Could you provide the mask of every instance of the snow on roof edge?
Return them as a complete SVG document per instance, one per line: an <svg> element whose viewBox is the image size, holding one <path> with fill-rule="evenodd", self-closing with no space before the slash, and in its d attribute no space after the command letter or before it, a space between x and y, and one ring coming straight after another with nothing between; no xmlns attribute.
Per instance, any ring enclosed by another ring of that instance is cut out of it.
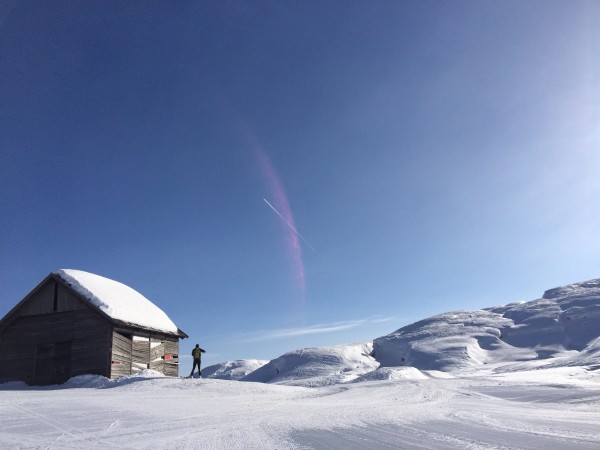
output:
<svg viewBox="0 0 600 450"><path fill-rule="evenodd" d="M97 308L114 320L145 329L181 336L181 332L166 314L156 305L134 289L120 282L91 273L72 269L60 269L52 272L70 286L93 306Z"/></svg>

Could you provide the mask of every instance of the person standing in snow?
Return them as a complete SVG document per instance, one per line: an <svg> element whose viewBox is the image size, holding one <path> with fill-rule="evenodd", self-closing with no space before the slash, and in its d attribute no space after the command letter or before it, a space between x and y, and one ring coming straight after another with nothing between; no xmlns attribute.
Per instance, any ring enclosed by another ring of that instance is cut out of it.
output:
<svg viewBox="0 0 600 450"><path fill-rule="evenodd" d="M189 378L193 377L194 370L197 365L199 373L199 376L201 376L201 353L205 353L204 349L200 348L198 344L196 344L196 346L192 351L193 361L193 365L192 370Z"/></svg>

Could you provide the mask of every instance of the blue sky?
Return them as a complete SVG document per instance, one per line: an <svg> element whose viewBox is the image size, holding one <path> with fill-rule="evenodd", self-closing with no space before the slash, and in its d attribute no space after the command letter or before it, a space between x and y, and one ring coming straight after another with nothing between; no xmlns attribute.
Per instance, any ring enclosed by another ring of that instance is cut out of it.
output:
<svg viewBox="0 0 600 450"><path fill-rule="evenodd" d="M549 287L600 277L600 5L593 1L543 1L205 2L52 2L3 2L0 7L0 269L2 316L51 271L61 268L82 269L126 283L156 303L191 337L181 345L184 354L197 342L207 349L204 365L239 358L269 359L302 347L366 341L433 314L537 298Z"/></svg>

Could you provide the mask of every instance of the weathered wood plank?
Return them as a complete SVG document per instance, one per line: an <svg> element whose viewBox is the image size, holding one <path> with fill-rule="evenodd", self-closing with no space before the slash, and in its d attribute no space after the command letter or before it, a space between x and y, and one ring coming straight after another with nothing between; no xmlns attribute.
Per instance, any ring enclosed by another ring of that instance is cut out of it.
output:
<svg viewBox="0 0 600 450"><path fill-rule="evenodd" d="M129 353L123 353L116 351L113 349L112 353L112 357L111 357L113 361L117 360L119 361L131 363L131 357Z"/></svg>
<svg viewBox="0 0 600 450"><path fill-rule="evenodd" d="M115 352L117 351L124 354L130 355L131 353L131 347L125 346L121 344L113 343L113 352Z"/></svg>
<svg viewBox="0 0 600 450"><path fill-rule="evenodd" d="M32 343L50 343L71 340L72 336L73 320L73 314L69 312L47 315L25 316L17 318L3 334L1 341L14 343L16 338L21 344L26 345Z"/></svg>
<svg viewBox="0 0 600 450"><path fill-rule="evenodd" d="M57 301L56 303L58 312L65 311L83 310L89 308L84 301L76 294L72 290L67 288L61 283L59 283L57 294Z"/></svg>
<svg viewBox="0 0 600 450"><path fill-rule="evenodd" d="M159 359L160 360L152 361L150 364L150 369L158 371L162 373L164 373L164 361Z"/></svg>
<svg viewBox="0 0 600 450"><path fill-rule="evenodd" d="M120 333L115 331L114 333L113 331L113 346L115 343L119 343L129 347L131 347L131 338L125 336Z"/></svg>
<svg viewBox="0 0 600 450"><path fill-rule="evenodd" d="M123 339L114 335L113 336L113 348L115 348L128 353L131 353L132 345L131 341Z"/></svg>
<svg viewBox="0 0 600 450"><path fill-rule="evenodd" d="M150 354L147 342L143 343L138 341L133 341L132 362L132 372L135 368L140 369L144 369L149 367L150 359Z"/></svg>
<svg viewBox="0 0 600 450"><path fill-rule="evenodd" d="M175 377L179 376L179 365L177 364L171 364L165 361L163 372L166 376L171 376Z"/></svg>
<svg viewBox="0 0 600 450"><path fill-rule="evenodd" d="M165 353L178 354L179 352L179 342L178 340L174 341L167 339L164 341Z"/></svg>
<svg viewBox="0 0 600 450"><path fill-rule="evenodd" d="M52 313L54 308L54 289L55 281L52 279L48 279L45 284L40 287L28 300L25 304L24 303L18 312L18 316L26 316Z"/></svg>
<svg viewBox="0 0 600 450"><path fill-rule="evenodd" d="M165 359L164 371L163 373L168 376L172 376L177 377L179 374L179 339L171 337L168 337L164 343L165 351L165 355L169 354L171 359Z"/></svg>
<svg viewBox="0 0 600 450"><path fill-rule="evenodd" d="M111 368L110 378L114 379L131 374L132 360L132 341L131 337L115 330L112 335L112 345Z"/></svg>
<svg viewBox="0 0 600 450"><path fill-rule="evenodd" d="M161 343L161 345L154 347L150 350L150 361L153 361L165 355L164 348L164 347Z"/></svg>
<svg viewBox="0 0 600 450"><path fill-rule="evenodd" d="M130 364L116 363L113 362L111 365L111 379L120 378L118 377L126 376L131 374L131 371Z"/></svg>

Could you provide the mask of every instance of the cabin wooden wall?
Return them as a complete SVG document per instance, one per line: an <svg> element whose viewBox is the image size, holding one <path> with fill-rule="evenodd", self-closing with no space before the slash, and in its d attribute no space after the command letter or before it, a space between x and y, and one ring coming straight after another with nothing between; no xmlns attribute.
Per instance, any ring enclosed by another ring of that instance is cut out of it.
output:
<svg viewBox="0 0 600 450"><path fill-rule="evenodd" d="M177 377L179 374L179 339L175 337L167 337L164 342L165 351L164 366L164 374L168 376L172 376Z"/></svg>
<svg viewBox="0 0 600 450"><path fill-rule="evenodd" d="M164 374L164 357L165 351L164 344L162 339L154 338L150 338L150 347L149 368L160 372Z"/></svg>
<svg viewBox="0 0 600 450"><path fill-rule="evenodd" d="M121 329L113 331L111 378L117 378L135 373L145 369L150 369L158 371L168 376L178 376L178 350L179 338L170 336L151 334L141 336L139 331L131 331Z"/></svg>
<svg viewBox="0 0 600 450"><path fill-rule="evenodd" d="M35 289L26 298L15 310L11 311L9 324L0 331L0 381L19 380L38 385L62 383L72 376L84 374L97 374L107 376L109 369L111 324L107 319L92 309L71 290L53 277L51 275Z"/></svg>
<svg viewBox="0 0 600 450"><path fill-rule="evenodd" d="M76 294L54 278L50 278L34 292L30 296L24 304L16 312L18 316L24 316L44 314L51 314L57 312L61 312L77 310L88 308Z"/></svg>
<svg viewBox="0 0 600 450"><path fill-rule="evenodd" d="M148 337L144 337L135 335L133 337L133 345L132 368L132 373L138 372L145 369L149 369L150 357L150 341Z"/></svg>
<svg viewBox="0 0 600 450"><path fill-rule="evenodd" d="M0 334L0 381L21 380L31 384L41 385L62 383L72 376L84 374L95 374L107 376L111 325L92 309L84 309L58 313L21 316L9 324Z"/></svg>
<svg viewBox="0 0 600 450"><path fill-rule="evenodd" d="M113 322L91 307L74 292L53 276L49 276L14 309L6 317L10 319L0 331L0 382L19 380L38 385L62 383L72 376L84 374L99 374L114 379L146 368L157 370L169 376L178 376L178 337L147 333L125 329L115 330Z"/></svg>
<svg viewBox="0 0 600 450"><path fill-rule="evenodd" d="M132 335L125 332L121 332L114 330L112 334L112 345L111 368L110 378L114 379L131 374L132 372Z"/></svg>

